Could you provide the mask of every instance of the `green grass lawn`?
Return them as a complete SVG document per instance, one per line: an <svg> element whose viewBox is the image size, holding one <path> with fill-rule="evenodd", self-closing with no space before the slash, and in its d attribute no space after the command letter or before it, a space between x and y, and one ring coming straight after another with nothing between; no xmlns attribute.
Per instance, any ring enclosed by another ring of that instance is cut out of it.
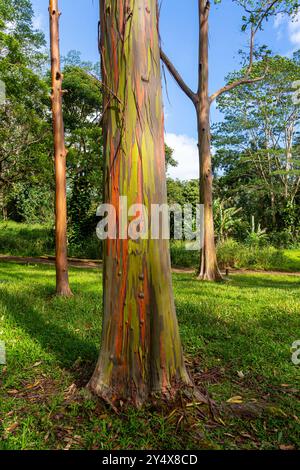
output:
<svg viewBox="0 0 300 470"><path fill-rule="evenodd" d="M298 249L291 249L287 250L283 250L283 262L280 267L280 268L283 272L284 270L294 272L300 272L300 250Z"/></svg>
<svg viewBox="0 0 300 470"><path fill-rule="evenodd" d="M11 221L0 221L0 253L3 255L22 256L31 257L29 256L53 255L55 251L54 244L54 233L52 228L39 224L31 224L19 223Z"/></svg>
<svg viewBox="0 0 300 470"><path fill-rule="evenodd" d="M102 402L89 396L84 387L93 370L100 344L102 306L101 301L101 273L96 270L72 269L70 275L74 299L53 298L55 277L53 267L1 263L0 268L0 339L6 342L7 366L0 366L0 449L275 449L285 446L299 447L300 440L299 379L299 366L292 365L290 348L293 342L300 338L300 278L292 276L249 275L233 276L229 282L222 284L200 284L187 274L174 274L174 285L179 322L187 361L195 382L202 390L206 390L215 404L210 410L204 405L194 406L152 403L139 410L125 408L116 414ZM226 400L239 395L238 404L229 404Z"/></svg>

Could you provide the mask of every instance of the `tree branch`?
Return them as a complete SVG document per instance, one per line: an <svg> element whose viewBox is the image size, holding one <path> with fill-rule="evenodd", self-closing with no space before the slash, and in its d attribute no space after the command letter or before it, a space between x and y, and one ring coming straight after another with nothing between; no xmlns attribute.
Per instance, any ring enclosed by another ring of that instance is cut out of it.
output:
<svg viewBox="0 0 300 470"><path fill-rule="evenodd" d="M270 11L273 7L275 4L279 2L279 0L273 0L269 5L262 13L262 15L255 29L254 34L256 34L256 33L260 28L264 19L267 17Z"/></svg>
<svg viewBox="0 0 300 470"><path fill-rule="evenodd" d="M209 97L210 104L217 98L224 93L229 91L241 85L255 83L261 81L265 78L265 75L263 76L251 79L246 77L243 78L239 80L237 80L221 88L216 92Z"/></svg>
<svg viewBox="0 0 300 470"><path fill-rule="evenodd" d="M197 94L193 92L185 82L175 67L170 60L162 50L160 50L160 56L163 62L166 66L168 70L175 80L184 93L188 96L195 105L198 103L198 98Z"/></svg>
<svg viewBox="0 0 300 470"><path fill-rule="evenodd" d="M258 82L264 79L266 74L264 76L252 79L249 78L251 72L253 67L254 43L256 34L261 27L264 20L269 14L271 10L279 0L272 0L268 6L263 10L256 26L257 27L251 26L250 42L249 49L249 63L245 75L242 79L234 81L230 84L219 89L218 91L211 95L210 99L210 104L218 97L222 94L244 84L249 84L253 83Z"/></svg>

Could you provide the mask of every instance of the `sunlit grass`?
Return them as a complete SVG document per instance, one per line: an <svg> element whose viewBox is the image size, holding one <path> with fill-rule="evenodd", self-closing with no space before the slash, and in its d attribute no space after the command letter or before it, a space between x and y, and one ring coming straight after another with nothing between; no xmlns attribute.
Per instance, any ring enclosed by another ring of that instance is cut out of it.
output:
<svg viewBox="0 0 300 470"><path fill-rule="evenodd" d="M215 420L213 425L197 415L188 415L178 424L179 419L168 418L170 411L163 408L146 407L141 410L128 409L117 415L99 401L86 396L84 386L92 373L100 346L102 307L101 271L72 269L70 277L74 297L68 300L53 297L55 284L54 267L23 265L1 263L0 268L0 340L5 340L7 352L7 367L0 366L0 449L51 449L71 447L77 449L145 448L150 449L221 448L231 449L242 448L275 449L282 445L299 446L299 403L296 398L299 381L299 366L292 365L290 348L294 340L300 339L300 278L295 276L245 275L233 276L229 282L221 284L199 283L189 274L174 274L174 286L177 310L185 353L194 373L203 378L202 385L219 407L233 396L241 396L243 404L263 402L268 410L258 417L246 419L237 413L222 416L222 421ZM68 391L74 382L78 388L74 396Z"/></svg>

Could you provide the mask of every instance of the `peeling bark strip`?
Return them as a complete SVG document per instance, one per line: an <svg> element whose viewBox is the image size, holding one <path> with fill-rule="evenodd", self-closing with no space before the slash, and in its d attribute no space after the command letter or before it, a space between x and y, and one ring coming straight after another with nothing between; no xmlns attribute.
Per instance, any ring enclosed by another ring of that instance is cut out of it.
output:
<svg viewBox="0 0 300 470"><path fill-rule="evenodd" d="M104 247L104 315L102 337L102 346L97 366L89 385L91 390L111 403L124 399L140 404L145 401L151 392L173 393L181 383L191 384L184 363L175 310L172 287L168 240L125 240L118 237L106 240ZM118 214L119 196L128 196L128 206L140 202L147 207L149 216L149 227L151 227L151 204L161 204L167 202L164 155L164 132L161 85L159 41L157 27L156 0L100 0L102 75L106 90L111 89L119 100L106 93L105 103L109 103L104 120L105 186L105 202L114 205Z"/></svg>
<svg viewBox="0 0 300 470"><path fill-rule="evenodd" d="M67 152L65 148L64 135L64 128L62 108L62 82L63 78L61 73L60 66L59 33L59 19L58 0L50 0L49 5L50 27L51 61L52 90L51 96L53 120L54 152L56 189L55 200L55 225L56 247L56 294L64 296L68 296L72 295L69 285L68 274L67 251L67 215L66 192L66 158Z"/></svg>

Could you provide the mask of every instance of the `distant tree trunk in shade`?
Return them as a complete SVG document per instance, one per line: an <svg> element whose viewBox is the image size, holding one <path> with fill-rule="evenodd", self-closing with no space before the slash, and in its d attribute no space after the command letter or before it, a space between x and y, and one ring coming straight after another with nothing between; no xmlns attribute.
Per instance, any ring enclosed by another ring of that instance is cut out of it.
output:
<svg viewBox="0 0 300 470"><path fill-rule="evenodd" d="M199 17L200 21L199 36L199 80L198 99L195 104L197 116L200 179L199 177L200 191L200 203L204 208L204 222L203 245L200 255L199 280L215 281L222 280L222 276L218 268L214 230L213 207L213 180L211 150L210 119L210 103L208 89L209 72L208 53L209 39L208 35L209 31L209 2L206 0L199 0Z"/></svg>
<svg viewBox="0 0 300 470"><path fill-rule="evenodd" d="M137 404L143 403L151 392L159 392L170 396L183 384L191 384L185 368L175 309L172 287L169 245L167 240L140 239L135 241L120 239L117 232L117 239L107 239L104 244L104 314L101 351L97 365L88 387L96 394L113 404L122 398ZM149 226L151 222L151 204L167 203L166 190L164 140L159 41L157 26L157 9L156 0L100 0L102 76L106 92L104 107L106 111L104 120L105 188L105 202L113 205L119 213L119 196L127 196L129 205L142 203L148 208Z"/></svg>
<svg viewBox="0 0 300 470"><path fill-rule="evenodd" d="M59 29L59 19L60 13L58 9L58 0L50 0L49 4L50 26L51 62L52 91L51 96L53 120L54 152L56 188L55 201L55 228L56 250L56 291L57 295L66 296L71 296L72 293L69 286L67 252L67 213L66 190L66 158L67 152L65 147L64 134L64 128L62 108L62 74L60 68Z"/></svg>

